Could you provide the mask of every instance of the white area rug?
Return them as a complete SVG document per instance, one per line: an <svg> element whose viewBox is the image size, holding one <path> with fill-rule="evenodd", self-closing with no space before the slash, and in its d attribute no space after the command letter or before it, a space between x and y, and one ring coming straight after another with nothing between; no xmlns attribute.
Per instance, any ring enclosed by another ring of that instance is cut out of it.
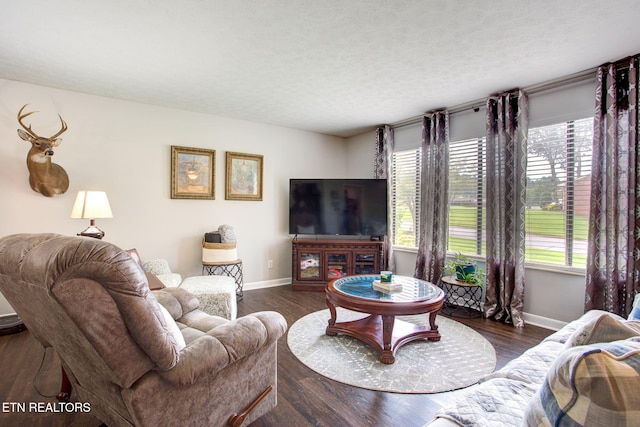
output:
<svg viewBox="0 0 640 427"><path fill-rule="evenodd" d="M453 390L470 386L495 369L496 357L494 348L485 338L467 326L445 317L437 317L436 321L442 338L438 342L422 340L406 344L397 351L395 363L388 366L380 362L378 354L366 344L351 337L340 335L333 337L324 335L330 314L328 309L312 313L296 321L290 328L288 334L288 345L295 356L305 365L322 375L339 382L366 389L402 393L435 393ZM364 314L338 308L337 323L364 317ZM428 315L417 316L398 316L399 319L418 324L428 324Z"/></svg>

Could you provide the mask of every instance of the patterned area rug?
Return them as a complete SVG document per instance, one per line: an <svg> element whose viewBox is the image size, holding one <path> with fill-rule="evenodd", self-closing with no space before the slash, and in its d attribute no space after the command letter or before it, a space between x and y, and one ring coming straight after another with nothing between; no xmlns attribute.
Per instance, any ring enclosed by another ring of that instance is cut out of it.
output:
<svg viewBox="0 0 640 427"><path fill-rule="evenodd" d="M367 345L351 337L339 335L332 338L324 334L330 314L327 309L312 313L296 321L290 328L288 334L288 345L295 356L304 364L318 373L336 381L362 388L381 391L401 393L435 393L454 390L472 385L495 369L496 355L493 346L481 335L465 325L445 317L436 318L442 338L439 342L421 340L406 344L397 351L395 363L390 365L381 364L377 353ZM364 314L338 308L337 322L359 319L366 316ZM398 316L399 319L419 324L427 324L428 318L426 314L416 316Z"/></svg>

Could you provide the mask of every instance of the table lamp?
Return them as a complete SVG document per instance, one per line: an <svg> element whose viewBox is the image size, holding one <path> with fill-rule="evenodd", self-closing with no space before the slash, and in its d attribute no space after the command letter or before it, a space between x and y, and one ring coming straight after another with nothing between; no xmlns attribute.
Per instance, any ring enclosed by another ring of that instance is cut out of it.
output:
<svg viewBox="0 0 640 427"><path fill-rule="evenodd" d="M105 233L95 225L95 219L100 218L112 218L113 216L106 193L103 191L79 191L72 209L70 218L75 218L90 219L90 226L76 235L102 239Z"/></svg>

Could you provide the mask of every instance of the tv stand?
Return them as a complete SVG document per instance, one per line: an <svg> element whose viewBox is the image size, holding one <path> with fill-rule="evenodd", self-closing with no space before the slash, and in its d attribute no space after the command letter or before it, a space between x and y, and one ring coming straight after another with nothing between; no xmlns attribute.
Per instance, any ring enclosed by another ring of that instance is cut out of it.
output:
<svg viewBox="0 0 640 427"><path fill-rule="evenodd" d="M324 291L326 284L330 281L344 276L360 274L379 274L383 252L383 240L325 239L301 239L296 237L292 242L292 290L305 290Z"/></svg>

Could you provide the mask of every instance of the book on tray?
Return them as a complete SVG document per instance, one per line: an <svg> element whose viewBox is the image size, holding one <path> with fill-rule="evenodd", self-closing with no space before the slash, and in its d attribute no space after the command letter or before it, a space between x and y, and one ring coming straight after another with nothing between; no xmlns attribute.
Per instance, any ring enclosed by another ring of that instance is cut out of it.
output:
<svg viewBox="0 0 640 427"><path fill-rule="evenodd" d="M384 292L397 291L401 291L402 289L402 284L398 283L390 282L383 282L379 280L374 280L373 283L373 288Z"/></svg>

